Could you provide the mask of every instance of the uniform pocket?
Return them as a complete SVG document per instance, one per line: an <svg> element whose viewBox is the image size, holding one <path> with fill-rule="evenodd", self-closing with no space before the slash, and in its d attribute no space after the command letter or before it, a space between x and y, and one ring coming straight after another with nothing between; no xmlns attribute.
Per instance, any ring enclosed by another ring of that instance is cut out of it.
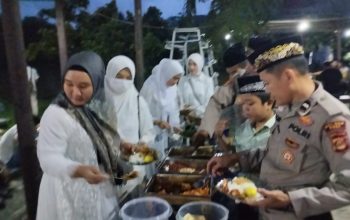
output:
<svg viewBox="0 0 350 220"><path fill-rule="evenodd" d="M278 161L279 169L287 171L290 171L294 173L300 173L302 165L304 161L305 155L306 144L305 140L304 140L289 132L287 134L282 141L283 141L283 143L279 150L278 155Z"/></svg>

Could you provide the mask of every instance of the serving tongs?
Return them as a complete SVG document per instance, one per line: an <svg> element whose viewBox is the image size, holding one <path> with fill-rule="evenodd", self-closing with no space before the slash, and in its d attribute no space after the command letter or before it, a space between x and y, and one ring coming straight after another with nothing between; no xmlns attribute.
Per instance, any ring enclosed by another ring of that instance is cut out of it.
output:
<svg viewBox="0 0 350 220"><path fill-rule="evenodd" d="M212 175L208 174L207 175L197 181L193 183L193 187L197 188L201 188L206 186L207 184L210 187L214 186L213 185L214 179Z"/></svg>

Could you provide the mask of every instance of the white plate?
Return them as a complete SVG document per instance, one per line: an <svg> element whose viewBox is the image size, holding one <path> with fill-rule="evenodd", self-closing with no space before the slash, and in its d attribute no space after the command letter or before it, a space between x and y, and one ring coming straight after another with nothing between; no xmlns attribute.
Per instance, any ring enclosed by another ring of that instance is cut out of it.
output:
<svg viewBox="0 0 350 220"><path fill-rule="evenodd" d="M264 199L263 195L258 192L257 193L255 197L246 198L245 200L242 200L238 198L231 195L232 194L227 194L227 193L222 191L222 187L221 187L223 183L223 181L226 179L223 179L219 181L216 185L216 189L230 198L234 200L235 200L236 203L238 203L246 201L259 201L263 199ZM232 181L232 179L228 179L226 178L228 181Z"/></svg>

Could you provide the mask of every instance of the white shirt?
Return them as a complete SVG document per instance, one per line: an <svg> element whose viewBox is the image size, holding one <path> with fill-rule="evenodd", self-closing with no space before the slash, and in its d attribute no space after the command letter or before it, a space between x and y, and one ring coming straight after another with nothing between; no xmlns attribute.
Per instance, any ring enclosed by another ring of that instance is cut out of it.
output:
<svg viewBox="0 0 350 220"><path fill-rule="evenodd" d="M184 108L189 106L189 108L194 110L196 116L202 118L211 96L214 94L214 84L212 78L208 77L204 73L200 72L197 76L187 75L182 77L179 83L178 90L180 105L180 109L184 109Z"/></svg>
<svg viewBox="0 0 350 220"><path fill-rule="evenodd" d="M76 119L71 117L64 109L56 105L50 105L46 110L41 120L41 126L39 134L37 149L37 153L40 165L44 173L40 185L37 216L37 220L61 220L84 219L99 220L112 219L113 213L116 214L118 207L116 197L113 191L112 184L108 181L94 185L89 184L85 179L71 177L78 165L83 164L98 167L96 152L92 142L89 136Z"/></svg>

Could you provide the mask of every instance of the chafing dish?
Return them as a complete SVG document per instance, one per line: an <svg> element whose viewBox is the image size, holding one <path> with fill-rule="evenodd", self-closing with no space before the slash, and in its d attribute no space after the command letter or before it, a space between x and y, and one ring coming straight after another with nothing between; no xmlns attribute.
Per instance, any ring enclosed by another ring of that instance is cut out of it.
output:
<svg viewBox="0 0 350 220"><path fill-rule="evenodd" d="M190 159L172 158L168 158L162 162L159 167L159 173L181 174L201 175L205 175L206 174L206 170L207 160L197 159Z"/></svg>
<svg viewBox="0 0 350 220"><path fill-rule="evenodd" d="M192 147L185 147L187 146L181 147L175 147L171 148L168 154L168 157L176 157L189 158L208 159L215 155L215 150L214 146L209 145L207 146L201 146L197 148L190 146Z"/></svg>
<svg viewBox="0 0 350 220"><path fill-rule="evenodd" d="M212 187L210 181L207 182L204 187L200 188L193 189L193 184L203 179L203 176L199 175L161 174L157 174L151 178L147 185L145 191L147 195L160 197L166 200L173 205L181 205L193 201L210 201L212 193Z"/></svg>

